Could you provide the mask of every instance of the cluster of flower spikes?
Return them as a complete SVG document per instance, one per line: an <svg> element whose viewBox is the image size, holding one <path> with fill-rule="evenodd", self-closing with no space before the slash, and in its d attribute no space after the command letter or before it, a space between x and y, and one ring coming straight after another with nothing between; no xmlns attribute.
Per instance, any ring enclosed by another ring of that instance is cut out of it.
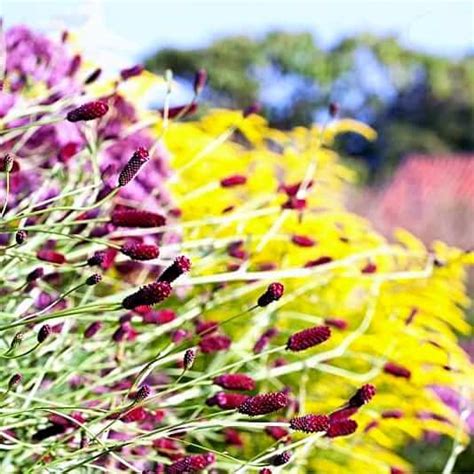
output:
<svg viewBox="0 0 474 474"><path fill-rule="evenodd" d="M467 331L461 309L467 303L462 282L463 267L471 257L437 242L429 252L409 234L399 233L399 243L390 245L365 222L343 210L341 195L348 173L328 147L336 134L352 130L372 139L372 130L351 120L332 121L323 131L317 127L284 132L269 129L254 107L244 112L216 111L197 122L170 121L196 111L196 102L160 114L142 114L132 105L151 79L140 67L127 69L113 85L103 85L96 70L82 72L80 56L67 55L67 36L55 43L19 27L7 34L7 75L3 95L2 151L14 157L6 214L0 221L2 239L2 319L4 386L1 414L22 413L1 431L2 442L9 445L0 462L6 472L17 463L65 471L85 464L140 472L195 472L215 468L225 472L245 471L247 465L267 473L295 462L314 472L389 472L403 472L409 466L392 451L409 437L420 437L426 429L454 435L460 418L441 403L429 389L430 384L461 385L467 373L467 359L455 343L454 331ZM373 390L354 391L362 379L378 387L370 411L361 409ZM195 92L202 90L206 73L196 74ZM25 103L42 111L25 116ZM153 131L163 139L165 145L154 146ZM33 120L52 124L24 128ZM33 57L42 68L30 70ZM169 151L173 172L165 166ZM189 270L192 261L192 278L181 276ZM33 443L35 449L25 450L24 443ZM152 116L155 129L146 128Z"/></svg>

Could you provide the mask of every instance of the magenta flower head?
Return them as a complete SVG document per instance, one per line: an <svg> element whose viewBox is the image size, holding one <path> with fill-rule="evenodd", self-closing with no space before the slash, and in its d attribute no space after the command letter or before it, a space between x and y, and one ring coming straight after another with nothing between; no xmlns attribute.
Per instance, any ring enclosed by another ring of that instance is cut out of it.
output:
<svg viewBox="0 0 474 474"><path fill-rule="evenodd" d="M247 178L245 176L241 175L233 175L228 177L221 179L220 183L221 187L228 188L237 186L245 184L247 182Z"/></svg>
<svg viewBox="0 0 474 474"><path fill-rule="evenodd" d="M282 392L274 392L270 393L260 394L249 398L238 407L238 411L243 414L246 414L250 416L255 416L262 415L274 412L286 407L289 403L288 396Z"/></svg>
<svg viewBox="0 0 474 474"><path fill-rule="evenodd" d="M112 224L121 227L133 227L144 228L159 227L165 225L166 219L162 215L146 211L127 209L117 209L113 211L111 219Z"/></svg>
<svg viewBox="0 0 474 474"><path fill-rule="evenodd" d="M102 327L102 323L98 321L94 321L96 322L92 322L85 330L84 333L84 337L87 339L91 338L98 332L99 332Z"/></svg>
<svg viewBox="0 0 474 474"><path fill-rule="evenodd" d="M207 406L212 406L217 405L219 408L227 410L230 409L236 409L246 401L249 397L248 395L237 393L229 393L221 391L209 398L206 402Z"/></svg>
<svg viewBox="0 0 474 474"><path fill-rule="evenodd" d="M251 390L255 389L255 381L249 376L245 374L235 373L237 374L225 374L218 376L213 379L213 383L226 389L231 390Z"/></svg>
<svg viewBox="0 0 474 474"><path fill-rule="evenodd" d="M66 119L70 122L87 121L94 120L100 118L106 114L109 110L109 106L105 102L101 101L94 101L85 104L71 111L67 114Z"/></svg>
<svg viewBox="0 0 474 474"><path fill-rule="evenodd" d="M106 252L104 251L96 251L87 261L87 265L90 266L100 266L104 261L106 256Z"/></svg>
<svg viewBox="0 0 474 474"><path fill-rule="evenodd" d="M191 267L191 261L185 256L179 256L174 260L173 264L166 268L160 276L159 275L158 281L163 281L171 283L184 273L188 272Z"/></svg>
<svg viewBox="0 0 474 474"><path fill-rule="evenodd" d="M126 80L132 77L138 76L139 75L144 71L144 67L141 65L135 65L129 68L123 69L120 71L120 75L122 79L122 80Z"/></svg>
<svg viewBox="0 0 474 474"><path fill-rule="evenodd" d="M229 337L222 335L211 335L203 337L199 343L199 346L202 352L206 354L222 351L228 350L231 344L231 340Z"/></svg>
<svg viewBox="0 0 474 474"><path fill-rule="evenodd" d="M101 275L96 273L90 276L86 279L86 284L89 286L93 286L97 284L102 281L102 277Z"/></svg>
<svg viewBox="0 0 474 474"><path fill-rule="evenodd" d="M257 302L258 306L264 307L275 301L279 300L282 296L284 292L284 286L278 282L274 282L269 285L265 293L260 296Z"/></svg>
<svg viewBox="0 0 474 474"><path fill-rule="evenodd" d="M20 384L23 378L21 374L17 373L10 378L10 379L8 383L8 390L12 390Z"/></svg>
<svg viewBox="0 0 474 474"><path fill-rule="evenodd" d="M159 249L156 245L131 242L133 243L125 243L121 248L121 252L125 255L129 257L134 260L143 261L155 259L159 256Z"/></svg>
<svg viewBox="0 0 474 474"><path fill-rule="evenodd" d="M118 180L119 186L123 187L131 181L136 175L140 169L149 159L149 155L148 150L140 146L134 153L122 170L119 176Z"/></svg>
<svg viewBox="0 0 474 474"><path fill-rule="evenodd" d="M165 474L180 474L195 473L203 470L214 463L216 459L214 453L203 453L205 454L193 455L187 456L181 459L166 467Z"/></svg>
<svg viewBox="0 0 474 474"><path fill-rule="evenodd" d="M123 300L122 304L125 309L133 309L139 306L150 306L159 303L169 297L172 290L171 285L167 282L154 282L140 288L138 291L128 296Z"/></svg>
<svg viewBox="0 0 474 474"><path fill-rule="evenodd" d="M44 324L40 329L37 336L37 340L39 344L42 344L50 335L52 331L51 326L47 324Z"/></svg>
<svg viewBox="0 0 474 474"><path fill-rule="evenodd" d="M331 332L330 328L327 326L314 326L316 327L309 328L296 333L289 337L287 344L287 350L294 351L302 351L317 345L329 339Z"/></svg>
<svg viewBox="0 0 474 474"><path fill-rule="evenodd" d="M290 420L290 428L297 431L301 431L307 433L311 433L325 431L329 428L329 417L325 415L308 414L300 417L295 417Z"/></svg>
<svg viewBox="0 0 474 474"><path fill-rule="evenodd" d="M204 69L200 69L196 72L193 85L194 93L197 95L201 93L205 86L207 81L207 71Z"/></svg>
<svg viewBox="0 0 474 474"><path fill-rule="evenodd" d="M186 370L190 369L193 365L195 360L196 355L196 351L195 350L191 348L186 350L183 357L183 366L185 370Z"/></svg>
<svg viewBox="0 0 474 474"><path fill-rule="evenodd" d="M287 464L290 460L292 455L291 451L286 451L282 453L277 455L272 458L272 465L275 466L281 466Z"/></svg>
<svg viewBox="0 0 474 474"><path fill-rule="evenodd" d="M21 245L26 241L27 237L27 232L24 230L19 230L15 235L15 240L18 245Z"/></svg>
<svg viewBox="0 0 474 474"><path fill-rule="evenodd" d="M333 423L331 423L329 428L326 433L326 437L332 438L344 436L348 436L356 431L358 425L354 420L350 419L346 419Z"/></svg>
<svg viewBox="0 0 474 474"><path fill-rule="evenodd" d="M360 407L369 402L373 398L376 393L376 389L374 385L370 384L365 384L359 389L357 391L350 399L348 403L349 407Z"/></svg>
<svg viewBox="0 0 474 474"><path fill-rule="evenodd" d="M384 372L391 375L396 377L410 379L411 375L411 374L410 370L401 365L397 364L393 362L388 362L384 365L383 370Z"/></svg>
<svg viewBox="0 0 474 474"><path fill-rule="evenodd" d="M138 403L143 401L150 396L151 392L151 388L147 385L143 385L136 393L134 397L135 402Z"/></svg>

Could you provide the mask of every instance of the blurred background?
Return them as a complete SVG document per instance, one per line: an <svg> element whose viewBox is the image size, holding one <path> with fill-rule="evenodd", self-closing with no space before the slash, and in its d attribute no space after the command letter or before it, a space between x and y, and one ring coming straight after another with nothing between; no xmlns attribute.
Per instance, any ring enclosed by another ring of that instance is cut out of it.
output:
<svg viewBox="0 0 474 474"><path fill-rule="evenodd" d="M1 12L5 25L23 24L54 34L67 30L77 32L84 54L110 73L141 62L151 70L161 74L168 68L172 69L179 84L173 105L185 104L192 94L191 79L198 68L206 68L209 74L209 85L204 92L205 107L221 106L243 109L255 100L262 102L264 114L273 126L284 129L328 120L328 103L338 102L341 116L359 119L373 126L380 136L374 144L347 133L337 145L345 161L358 175L357 185L348 191L347 201L350 208L372 220L377 229L389 236L394 227L403 226L428 243L438 238L467 249L474 247L474 2L467 0L336 0L318 1L238 0L224 1L178 0L158 1L2 0ZM442 438L432 438L430 442L409 446L406 453L422 472L440 472L451 444ZM473 445L460 460L460 472L472 472ZM165 92L159 91L153 101L159 106Z"/></svg>

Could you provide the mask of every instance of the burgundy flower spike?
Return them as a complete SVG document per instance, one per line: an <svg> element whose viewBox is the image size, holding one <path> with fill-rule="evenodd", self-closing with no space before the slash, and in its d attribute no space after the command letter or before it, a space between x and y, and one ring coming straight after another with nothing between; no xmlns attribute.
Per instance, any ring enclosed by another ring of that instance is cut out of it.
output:
<svg viewBox="0 0 474 474"><path fill-rule="evenodd" d="M102 101L93 101L85 104L71 111L67 114L66 118L69 122L88 121L100 118L106 114L109 109L108 105Z"/></svg>
<svg viewBox="0 0 474 474"><path fill-rule="evenodd" d="M261 394L248 398L238 409L239 412L251 416L255 416L262 415L274 412L286 407L289 403L288 396L282 392L276 392L272 393Z"/></svg>
<svg viewBox="0 0 474 474"><path fill-rule="evenodd" d="M287 349L293 351L302 351L322 343L326 341L331 335L331 329L327 326L315 326L315 327L306 329L296 333L291 336L288 340L287 345Z"/></svg>

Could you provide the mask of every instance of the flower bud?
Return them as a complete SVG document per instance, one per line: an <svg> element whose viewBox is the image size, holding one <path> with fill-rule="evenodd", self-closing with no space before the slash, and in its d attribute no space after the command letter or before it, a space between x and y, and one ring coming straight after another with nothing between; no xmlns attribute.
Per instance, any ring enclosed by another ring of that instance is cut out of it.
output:
<svg viewBox="0 0 474 474"><path fill-rule="evenodd" d="M70 122L87 121L94 120L100 118L106 114L109 109L109 107L105 102L101 101L95 101L84 104L77 108L71 111L67 114L66 119Z"/></svg>
<svg viewBox="0 0 474 474"><path fill-rule="evenodd" d="M52 331L51 326L47 324L44 324L40 329L37 336L37 340L39 344L42 344L50 335Z"/></svg>

